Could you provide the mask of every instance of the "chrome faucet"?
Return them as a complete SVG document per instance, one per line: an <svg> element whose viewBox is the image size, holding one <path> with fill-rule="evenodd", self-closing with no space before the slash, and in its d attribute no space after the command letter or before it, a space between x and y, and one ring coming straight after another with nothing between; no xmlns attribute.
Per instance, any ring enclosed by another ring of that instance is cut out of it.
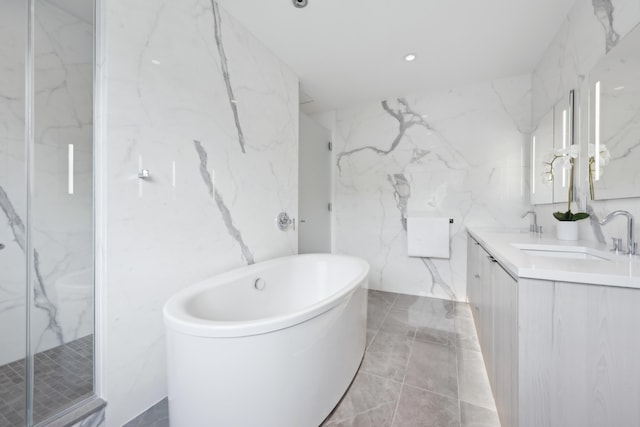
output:
<svg viewBox="0 0 640 427"><path fill-rule="evenodd" d="M621 253L635 255L637 251L637 244L634 239L634 221L633 216L630 212L622 210L617 210L612 212L603 218L599 223L600 225L604 225L611 221L615 217L621 215L626 216L627 220L627 251Z"/></svg>
<svg viewBox="0 0 640 427"><path fill-rule="evenodd" d="M521 215L521 218L525 218L524 217L529 214L532 214L532 222L531 222L529 231L531 232L538 233L542 233L542 227L537 225L537 217L536 212L532 210L528 210Z"/></svg>

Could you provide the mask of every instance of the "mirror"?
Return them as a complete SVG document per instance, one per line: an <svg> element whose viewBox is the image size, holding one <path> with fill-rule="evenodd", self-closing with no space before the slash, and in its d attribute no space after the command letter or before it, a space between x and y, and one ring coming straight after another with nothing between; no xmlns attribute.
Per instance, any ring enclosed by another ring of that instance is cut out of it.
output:
<svg viewBox="0 0 640 427"><path fill-rule="evenodd" d="M562 149L566 150L574 143L573 136L574 110L574 91L572 90L568 95L558 102L554 108L554 152ZM553 192L553 203L566 203L568 199L568 195L569 187L572 183L570 167L562 167L559 165L554 167Z"/></svg>
<svg viewBox="0 0 640 427"><path fill-rule="evenodd" d="M640 170L637 166L640 162L640 26L633 30L599 63L595 66L589 76L589 162L587 167L591 199L600 200L634 197L640 196Z"/></svg>
<svg viewBox="0 0 640 427"><path fill-rule="evenodd" d="M572 90L547 113L541 119L532 135L531 144L531 204L535 205L567 202L569 186L571 185L570 167L562 167L560 162L557 158L553 163L553 171L551 175L551 163L554 155L558 150L567 149L574 143L574 91Z"/></svg>
<svg viewBox="0 0 640 427"><path fill-rule="evenodd" d="M89 0L49 0L34 2L33 39L34 58L33 69L33 142L30 172L33 178L31 185L29 223L34 260L32 265L31 280L36 297L31 301L29 329L34 368L33 379L32 416L35 423L41 422L91 395L93 391L94 284L93 277L93 91L94 19L93 2Z"/></svg>
<svg viewBox="0 0 640 427"><path fill-rule="evenodd" d="M94 13L92 0L54 0L38 1L8 0L3 2L0 17L0 124L0 289L0 426L46 425L62 411L93 395L94 389L93 337L94 325L93 236L93 99Z"/></svg>

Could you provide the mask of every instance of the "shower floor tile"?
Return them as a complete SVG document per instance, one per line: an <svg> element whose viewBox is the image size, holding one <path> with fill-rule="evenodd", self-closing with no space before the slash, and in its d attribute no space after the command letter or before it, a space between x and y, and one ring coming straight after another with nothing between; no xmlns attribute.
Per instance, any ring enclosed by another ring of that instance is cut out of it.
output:
<svg viewBox="0 0 640 427"><path fill-rule="evenodd" d="M403 295L370 289L367 325L368 346L360 369L349 389L321 427L372 426L381 427L440 426L464 427L478 425L485 427L500 427L470 311L467 304L424 297ZM125 425L125 427L169 427L168 402L166 398Z"/></svg>
<svg viewBox="0 0 640 427"><path fill-rule="evenodd" d="M35 423L42 421L74 403L91 395L93 391L93 336L89 335L71 342L36 354L34 360L34 403L33 414ZM0 367L0 427L13 427L25 424L25 360L19 360Z"/></svg>

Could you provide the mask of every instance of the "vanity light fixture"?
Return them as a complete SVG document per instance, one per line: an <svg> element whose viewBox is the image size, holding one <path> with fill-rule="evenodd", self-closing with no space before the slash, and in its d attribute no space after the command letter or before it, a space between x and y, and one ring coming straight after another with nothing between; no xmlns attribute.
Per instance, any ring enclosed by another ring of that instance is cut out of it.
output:
<svg viewBox="0 0 640 427"><path fill-rule="evenodd" d="M563 108L562 117L562 148L565 149L567 148L567 110ZM562 177L562 188L565 188L567 184L567 167L563 168Z"/></svg>
<svg viewBox="0 0 640 427"><path fill-rule="evenodd" d="M404 56L405 61L410 62L414 61L417 57L418 56L414 53L409 53Z"/></svg>
<svg viewBox="0 0 640 427"><path fill-rule="evenodd" d="M595 102L594 139L595 151L594 155L595 165L595 180L598 181L600 177L600 144L601 146L600 138L600 100L601 82L597 81L595 85Z"/></svg>
<svg viewBox="0 0 640 427"><path fill-rule="evenodd" d="M535 158L536 160L536 138L535 134L532 138L532 159L535 159L534 160L531 164L531 170L532 176L531 183L532 187L531 190L533 194L535 194L536 188L536 171L535 167L536 163Z"/></svg>
<svg viewBox="0 0 640 427"><path fill-rule="evenodd" d="M74 192L74 144L68 144L68 194L73 196Z"/></svg>

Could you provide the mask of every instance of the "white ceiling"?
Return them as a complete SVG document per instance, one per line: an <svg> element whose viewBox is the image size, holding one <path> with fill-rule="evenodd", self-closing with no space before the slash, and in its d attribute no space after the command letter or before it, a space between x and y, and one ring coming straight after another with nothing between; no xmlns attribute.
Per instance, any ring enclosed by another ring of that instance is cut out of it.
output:
<svg viewBox="0 0 640 427"><path fill-rule="evenodd" d="M218 0L221 5L298 74L303 91L315 101L302 106L305 112L326 111L358 103L423 92L532 72L576 0L311 0L305 9L294 8L291 0ZM403 60L404 54L414 51L419 57L409 64Z"/></svg>

